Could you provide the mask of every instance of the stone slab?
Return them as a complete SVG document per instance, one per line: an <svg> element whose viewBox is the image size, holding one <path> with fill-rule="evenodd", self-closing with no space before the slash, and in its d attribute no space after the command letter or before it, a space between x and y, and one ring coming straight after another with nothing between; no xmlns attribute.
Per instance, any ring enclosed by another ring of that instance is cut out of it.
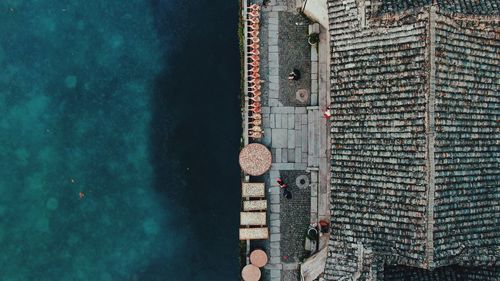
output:
<svg viewBox="0 0 500 281"><path fill-rule="evenodd" d="M281 240L281 235L279 234L271 234L270 237L270 241L272 242L276 242Z"/></svg>
<svg viewBox="0 0 500 281"><path fill-rule="evenodd" d="M295 148L296 140L295 138L296 136L295 130L287 130L287 135L288 141L287 139L288 144L288 148L290 149Z"/></svg>
<svg viewBox="0 0 500 281"><path fill-rule="evenodd" d="M302 162L302 152L301 147L296 147L295 150L295 162L298 163Z"/></svg>
<svg viewBox="0 0 500 281"><path fill-rule="evenodd" d="M282 161L282 151L283 150L279 149L274 150L276 151L275 154L276 152L274 159L273 157L273 162L277 163L281 163Z"/></svg>
<svg viewBox="0 0 500 281"><path fill-rule="evenodd" d="M286 129L273 129L271 130L272 138L272 147L275 148L287 148L288 146L288 134Z"/></svg>
<svg viewBox="0 0 500 281"><path fill-rule="evenodd" d="M295 114L293 113L289 113L288 116L287 128L290 129L294 129L295 125Z"/></svg>
<svg viewBox="0 0 500 281"><path fill-rule="evenodd" d="M283 163L287 163L288 161L288 150L286 149L281 149L281 162Z"/></svg>
<svg viewBox="0 0 500 281"><path fill-rule="evenodd" d="M280 113L282 114L295 113L295 108L293 107L272 107L271 109L271 113Z"/></svg>
<svg viewBox="0 0 500 281"><path fill-rule="evenodd" d="M272 165L275 169L284 170L293 170L294 168L294 163L273 163Z"/></svg>
<svg viewBox="0 0 500 281"><path fill-rule="evenodd" d="M306 112L306 108L304 107L295 107L295 113L298 114L305 114Z"/></svg>
<svg viewBox="0 0 500 281"><path fill-rule="evenodd" d="M287 162L293 163L294 161L295 163L295 150L293 147L292 149L288 149L288 154L287 152L288 157Z"/></svg>
<svg viewBox="0 0 500 281"><path fill-rule="evenodd" d="M282 115L280 114L275 114L275 127L278 128L282 128Z"/></svg>

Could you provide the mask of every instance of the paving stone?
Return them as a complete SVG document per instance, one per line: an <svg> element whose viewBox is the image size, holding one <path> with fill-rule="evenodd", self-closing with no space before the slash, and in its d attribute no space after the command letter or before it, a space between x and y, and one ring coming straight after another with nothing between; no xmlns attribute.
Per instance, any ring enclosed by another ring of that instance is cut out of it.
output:
<svg viewBox="0 0 500 281"><path fill-rule="evenodd" d="M280 243L276 241L277 242L271 242L270 244L271 248L279 249L280 247Z"/></svg>
<svg viewBox="0 0 500 281"><path fill-rule="evenodd" d="M271 252L271 256L280 256L281 251L279 250L281 249L278 249L272 248L270 252Z"/></svg>
<svg viewBox="0 0 500 281"><path fill-rule="evenodd" d="M270 128L276 128L275 121L275 116L274 114L270 114L269 123Z"/></svg>
<svg viewBox="0 0 500 281"><path fill-rule="evenodd" d="M287 130L288 146L289 149L295 148L295 143L296 141L295 136L296 138L295 130Z"/></svg>
<svg viewBox="0 0 500 281"><path fill-rule="evenodd" d="M272 107L271 109L271 113L278 113L282 114L295 113L295 108L293 107Z"/></svg>
<svg viewBox="0 0 500 281"><path fill-rule="evenodd" d="M279 263L281 262L281 258L279 257L271 257L270 259L270 263Z"/></svg>
<svg viewBox="0 0 500 281"><path fill-rule="evenodd" d="M294 118L294 129L300 129L301 125L302 125L301 123L301 119L300 115L295 114L297 115Z"/></svg>
<svg viewBox="0 0 500 281"><path fill-rule="evenodd" d="M277 194L273 194L270 196L270 200L271 204L279 204L280 202L280 195L279 193ZM274 188L278 190L280 189L278 188Z"/></svg>
<svg viewBox="0 0 500 281"><path fill-rule="evenodd" d="M271 278L281 276L281 271L277 270L271 270Z"/></svg>
<svg viewBox="0 0 500 281"><path fill-rule="evenodd" d="M280 194L280 190L274 187L272 187L268 188L269 195L270 194Z"/></svg>
<svg viewBox="0 0 500 281"><path fill-rule="evenodd" d="M305 163L295 163L294 165L294 169L297 170L303 170L305 171L307 167L307 164Z"/></svg>
<svg viewBox="0 0 500 281"><path fill-rule="evenodd" d="M279 177L279 170L271 170L269 173L269 174L271 178L271 180L273 180Z"/></svg>
<svg viewBox="0 0 500 281"><path fill-rule="evenodd" d="M295 114L293 113L289 113L288 116L287 128L289 129L293 129L295 126Z"/></svg>
<svg viewBox="0 0 500 281"><path fill-rule="evenodd" d="M316 73L311 73L311 83L317 83L318 81L318 74Z"/></svg>
<svg viewBox="0 0 500 281"><path fill-rule="evenodd" d="M310 175L311 181L311 183L317 183L318 181L318 172L316 171L311 171Z"/></svg>
<svg viewBox="0 0 500 281"><path fill-rule="evenodd" d="M293 170L294 168L294 163L274 163L273 166L276 166L274 167L280 170Z"/></svg>
<svg viewBox="0 0 500 281"><path fill-rule="evenodd" d="M278 226L274 226L270 227L270 233L280 233L280 227ZM278 246L279 248L279 243Z"/></svg>
<svg viewBox="0 0 500 281"><path fill-rule="evenodd" d="M303 163L307 163L308 159L308 155L307 152L302 152L302 161Z"/></svg>
<svg viewBox="0 0 500 281"><path fill-rule="evenodd" d="M285 129L272 129L272 146L275 148L287 148L288 146L288 137L287 130ZM275 122L278 123L278 122L279 121Z"/></svg>
<svg viewBox="0 0 500 281"><path fill-rule="evenodd" d="M269 49L269 53L278 53L278 48L279 50L278 46L269 46L268 51Z"/></svg>
<svg viewBox="0 0 500 281"><path fill-rule="evenodd" d="M311 64L311 70L316 70L315 74L316 73L317 73L318 66L318 62L316 61L312 61Z"/></svg>
<svg viewBox="0 0 500 281"><path fill-rule="evenodd" d="M282 267L282 265L281 263L277 264L270 264L268 263L265 267L266 269L275 270L281 271ZM275 249L274 252L274 253L278 252L278 255L273 255L273 249L271 249L271 257L274 256L279 256L280 254L280 253L279 249Z"/></svg>
<svg viewBox="0 0 500 281"><path fill-rule="evenodd" d="M268 28L269 34L270 32L269 37L271 37L271 33L274 39L275 37L276 41L278 41L278 37L279 27L278 25L269 25Z"/></svg>
<svg viewBox="0 0 500 281"><path fill-rule="evenodd" d="M279 57L278 53L269 53L268 58L268 63L271 64L278 64L279 62Z"/></svg>
<svg viewBox="0 0 500 281"><path fill-rule="evenodd" d="M287 162L293 163L294 161L295 163L295 149L288 149L288 154L287 152L288 157ZM293 132L293 131L289 131L289 133L292 132L293 137L294 136L296 135ZM290 140L289 138L289 142L290 144Z"/></svg>
<svg viewBox="0 0 500 281"><path fill-rule="evenodd" d="M295 162L298 163L302 162L302 151L300 147L296 147L295 150Z"/></svg>
<svg viewBox="0 0 500 281"><path fill-rule="evenodd" d="M279 90L279 85L276 83L271 83L270 82L269 87L270 96L273 96L274 93L277 93ZM271 94L272 92L273 94Z"/></svg>
<svg viewBox="0 0 500 281"><path fill-rule="evenodd" d="M271 234L270 236L270 240L271 242L280 241L281 239L281 235L279 234Z"/></svg>
<svg viewBox="0 0 500 281"><path fill-rule="evenodd" d="M279 23L278 13L271 12L270 14L269 12L269 16L268 21L269 25L278 25Z"/></svg>
<svg viewBox="0 0 500 281"><path fill-rule="evenodd" d="M272 106L279 106L279 103L277 99L269 99L269 105Z"/></svg>
<svg viewBox="0 0 500 281"><path fill-rule="evenodd" d="M272 75L270 72L269 79L270 83L275 83L279 85L279 76L277 75Z"/></svg>
<svg viewBox="0 0 500 281"><path fill-rule="evenodd" d="M311 99L311 105L318 105L318 95L316 94L311 94L310 101Z"/></svg>
<svg viewBox="0 0 500 281"><path fill-rule="evenodd" d="M270 222L270 226L275 227L280 227L281 225L281 221L279 220L275 220Z"/></svg>
<svg viewBox="0 0 500 281"><path fill-rule="evenodd" d="M265 116L267 115L262 115L262 118L263 128L267 128L265 127L269 125L269 115Z"/></svg>
<svg viewBox="0 0 500 281"><path fill-rule="evenodd" d="M282 115L280 114L275 114L275 127L278 128L282 128Z"/></svg>
<svg viewBox="0 0 500 281"><path fill-rule="evenodd" d="M312 183L310 184L311 196L317 196L318 192L318 187L317 183Z"/></svg>
<svg viewBox="0 0 500 281"><path fill-rule="evenodd" d="M315 196L311 196L311 212L313 212L317 213L317 198L319 197Z"/></svg>
<svg viewBox="0 0 500 281"><path fill-rule="evenodd" d="M306 125L308 124L307 113L305 114L301 114L302 125Z"/></svg>
<svg viewBox="0 0 500 281"><path fill-rule="evenodd" d="M282 161L282 150L280 149L276 149L275 155L273 159L273 162L277 163L281 163Z"/></svg>
<svg viewBox="0 0 500 281"><path fill-rule="evenodd" d="M286 163L288 162L288 150L286 149L281 149L281 162Z"/></svg>
<svg viewBox="0 0 500 281"><path fill-rule="evenodd" d="M318 84L317 82L315 83L311 83L311 93L316 94L318 93Z"/></svg>
<svg viewBox="0 0 500 281"><path fill-rule="evenodd" d="M270 221L272 221L279 220L280 218L278 213L271 213L270 216Z"/></svg>
<svg viewBox="0 0 500 281"><path fill-rule="evenodd" d="M304 107L295 107L295 113L298 114L305 114L306 112L306 108Z"/></svg>
<svg viewBox="0 0 500 281"><path fill-rule="evenodd" d="M308 130L307 125L302 125L301 132L301 146L304 150L304 148L308 148ZM273 136L273 144L274 142L274 134ZM273 145L274 147L274 144Z"/></svg>
<svg viewBox="0 0 500 281"><path fill-rule="evenodd" d="M269 67L269 73L270 77L273 77L273 80L271 82L275 83L279 85L278 82L279 84L279 68L277 67Z"/></svg>
<svg viewBox="0 0 500 281"><path fill-rule="evenodd" d="M302 145L301 137L302 135L301 131L302 125L297 127L296 126L296 130L294 130L295 134L295 147L298 148L296 147L301 147ZM297 157L296 159L298 159Z"/></svg>
<svg viewBox="0 0 500 281"><path fill-rule="evenodd" d="M270 145L271 147L271 139L270 130L265 130L265 131L262 141L263 144L269 147Z"/></svg>
<svg viewBox="0 0 500 281"><path fill-rule="evenodd" d="M278 213L280 212L280 205L278 204L271 204L270 207L271 212Z"/></svg>
<svg viewBox="0 0 500 281"><path fill-rule="evenodd" d="M317 62L318 60L318 52L316 48L311 48L311 61L313 62ZM313 66L311 64L312 70L314 70Z"/></svg>
<svg viewBox="0 0 500 281"><path fill-rule="evenodd" d="M287 114L282 114L282 128L285 128L285 130L288 126L288 121Z"/></svg>

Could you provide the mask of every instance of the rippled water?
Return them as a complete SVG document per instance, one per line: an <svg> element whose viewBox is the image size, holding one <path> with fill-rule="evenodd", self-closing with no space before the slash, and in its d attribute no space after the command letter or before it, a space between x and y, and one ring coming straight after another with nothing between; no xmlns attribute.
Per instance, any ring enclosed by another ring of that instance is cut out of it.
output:
<svg viewBox="0 0 500 281"><path fill-rule="evenodd" d="M239 64L236 26L238 3L229 1L154 1L136 0L118 1L82 0L64 1L7 0L0 2L0 241L0 277L5 280L238 280L237 214L239 207L239 173L237 162L240 128L238 101Z"/></svg>

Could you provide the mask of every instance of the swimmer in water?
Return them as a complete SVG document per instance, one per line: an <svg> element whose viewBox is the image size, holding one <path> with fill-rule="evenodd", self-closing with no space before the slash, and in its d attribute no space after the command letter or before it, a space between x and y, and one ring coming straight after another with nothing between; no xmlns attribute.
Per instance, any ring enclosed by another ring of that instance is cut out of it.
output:
<svg viewBox="0 0 500 281"><path fill-rule="evenodd" d="M83 192L79 192L79 198L82 199L86 196L85 195Z"/></svg>

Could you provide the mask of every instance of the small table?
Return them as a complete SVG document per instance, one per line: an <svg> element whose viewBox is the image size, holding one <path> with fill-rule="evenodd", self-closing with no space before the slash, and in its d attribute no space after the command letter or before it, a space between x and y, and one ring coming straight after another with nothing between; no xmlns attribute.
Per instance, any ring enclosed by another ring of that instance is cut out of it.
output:
<svg viewBox="0 0 500 281"><path fill-rule="evenodd" d="M256 266L252 264L247 264L242 270L242 276L243 280L248 281L257 281L259 280L261 276L261 272L259 268Z"/></svg>
<svg viewBox="0 0 500 281"><path fill-rule="evenodd" d="M258 249L260 250L254 250L250 255L250 263L260 268L265 266L267 264L268 260L267 254L262 250Z"/></svg>

